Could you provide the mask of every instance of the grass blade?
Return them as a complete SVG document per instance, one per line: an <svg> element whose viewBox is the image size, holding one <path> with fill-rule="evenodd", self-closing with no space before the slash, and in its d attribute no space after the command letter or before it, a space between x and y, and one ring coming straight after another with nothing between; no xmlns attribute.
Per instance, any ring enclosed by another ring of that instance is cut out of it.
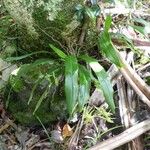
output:
<svg viewBox="0 0 150 150"><path fill-rule="evenodd" d="M35 91L38 85L42 80L41 78L38 78L35 83L35 84L32 89L31 92L28 102L28 106L29 105L33 98L34 94Z"/></svg>

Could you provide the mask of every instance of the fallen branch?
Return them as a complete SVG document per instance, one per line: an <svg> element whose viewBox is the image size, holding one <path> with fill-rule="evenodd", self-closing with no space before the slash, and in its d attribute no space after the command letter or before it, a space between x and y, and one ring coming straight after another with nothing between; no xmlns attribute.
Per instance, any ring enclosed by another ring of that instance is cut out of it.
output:
<svg viewBox="0 0 150 150"><path fill-rule="evenodd" d="M107 15L110 14L119 14L117 15L122 14L130 14L138 16L143 16L150 17L150 14L148 12L140 11L142 10L128 9L121 9L121 12L119 6L117 9L117 7L115 8L106 8L101 12Z"/></svg>
<svg viewBox="0 0 150 150"><path fill-rule="evenodd" d="M146 97L144 93L142 93L142 91L138 88L140 87L136 85L126 71L127 70L121 69L121 72L124 77L134 90L143 102L146 103L150 108L150 100Z"/></svg>
<svg viewBox="0 0 150 150"><path fill-rule="evenodd" d="M150 88L141 78L131 67L129 64L127 64L125 60L120 56L122 63L123 61L124 67L119 70L125 75L126 73L136 85L142 92L142 94L143 92L145 96L150 100Z"/></svg>
<svg viewBox="0 0 150 150"><path fill-rule="evenodd" d="M133 44L136 48L143 47L150 47L150 42L148 41L146 41L142 39L130 39L133 43ZM120 40L120 39L112 37L112 40L115 45L120 46L127 46L125 42Z"/></svg>
<svg viewBox="0 0 150 150"><path fill-rule="evenodd" d="M148 119L144 121L126 130L120 134L116 136L102 142L88 149L89 150L112 150L122 145L131 141L137 137L150 130L150 119Z"/></svg>

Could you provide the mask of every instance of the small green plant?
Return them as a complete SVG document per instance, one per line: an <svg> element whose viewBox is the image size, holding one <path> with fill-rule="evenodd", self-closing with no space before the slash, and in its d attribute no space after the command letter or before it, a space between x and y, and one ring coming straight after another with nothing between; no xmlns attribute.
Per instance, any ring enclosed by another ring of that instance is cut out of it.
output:
<svg viewBox="0 0 150 150"><path fill-rule="evenodd" d="M103 122L113 123L112 113L106 111L106 109L102 107L92 107L94 108L87 106L89 107L84 107L83 114L82 118L83 118L85 125L91 124L90 125L94 126L95 130L95 132L91 135L93 136L86 136L87 140L88 138L88 143L89 144L85 145L84 149L87 149L93 145L95 145L97 142L98 141L102 138L102 136L108 133L113 130L117 129L118 128L122 126L116 126L109 129L105 131L100 130L98 125L96 124L95 119L95 118L99 118L103 120L105 121Z"/></svg>
<svg viewBox="0 0 150 150"><path fill-rule="evenodd" d="M65 69L65 91L67 106L69 114L71 115L77 107L77 110L82 110L84 105L86 104L89 98L90 86L92 80L94 79L94 81L97 80L98 84L99 82L100 87L103 92L106 99L106 101L110 107L113 113L115 111L115 107L113 99L113 89L109 78L106 72L103 67L99 64L97 60L86 55L80 56L78 58L72 55L67 55L62 51L52 45L49 46L58 54L58 55L64 63ZM85 66L80 64L80 61L83 61L90 66L91 69L87 69ZM96 75L96 78L93 76ZM93 73L94 71L94 75Z"/></svg>
<svg viewBox="0 0 150 150"><path fill-rule="evenodd" d="M33 96L37 88L45 79L48 83L36 104L34 110L31 111L34 115L43 102L46 97L49 97L49 90L55 85L56 87L60 85L64 88L62 91L65 95L66 102L69 115L72 116L76 112L81 112L88 101L90 94L91 87L91 83L96 83L95 86L99 85L98 86L101 90L109 107L114 114L115 110L115 106L113 96L113 89L108 75L104 68L101 66L97 60L87 55L80 55L76 56L76 54L67 54L58 48L51 44L50 43L51 53L45 51L33 52L33 53L17 57L10 57L5 60L10 61L16 61L20 60L25 59L34 55L45 54L50 54L54 53L60 56L55 59L45 58L47 59L39 59L28 64L22 64L15 76L13 75L11 76L10 81L13 89L17 92L22 89L23 85L22 77L28 82L32 82L33 87L31 91L30 95L28 99L28 106L32 102ZM106 57L107 58L119 67L123 67L119 57L116 52L114 47L110 40L110 36L108 32L111 24L111 17L107 17L105 24L105 29L99 37L99 42L101 50ZM107 122L109 120L109 116L108 118ZM98 110L101 111L103 110Z"/></svg>

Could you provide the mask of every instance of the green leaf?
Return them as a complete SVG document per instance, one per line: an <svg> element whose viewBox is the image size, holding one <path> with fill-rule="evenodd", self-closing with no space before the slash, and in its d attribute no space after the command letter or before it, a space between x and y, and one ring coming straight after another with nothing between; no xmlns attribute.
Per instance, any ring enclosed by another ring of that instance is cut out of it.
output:
<svg viewBox="0 0 150 150"><path fill-rule="evenodd" d="M76 57L72 56L67 56L65 59L65 92L66 96L67 108L70 115L72 114L75 108L77 102L78 94L78 63Z"/></svg>
<svg viewBox="0 0 150 150"><path fill-rule="evenodd" d="M42 58L40 59L39 59L32 63L32 66L36 67L35 66L49 64L50 65L54 64L54 60Z"/></svg>
<svg viewBox="0 0 150 150"><path fill-rule="evenodd" d="M139 23L143 24L145 26L150 26L149 22L148 22L145 20L141 18L134 18L133 21Z"/></svg>
<svg viewBox="0 0 150 150"><path fill-rule="evenodd" d="M23 75L24 75L28 72L31 67L30 68L30 64L24 64L22 65L17 69L12 72L11 75L17 76L17 78L19 78Z"/></svg>
<svg viewBox="0 0 150 150"><path fill-rule="evenodd" d="M112 20L111 16L107 16L105 23L105 28L103 32L99 35L98 41L98 45L103 55L113 63L119 67L122 67L123 65L123 64L119 56L115 47L112 42L108 31L110 28Z"/></svg>
<svg viewBox="0 0 150 150"><path fill-rule="evenodd" d="M109 78L107 73L104 69L97 61L97 60L94 59L88 56L81 56L81 58L87 62L95 73L98 79L100 86L101 89L104 95L106 101L113 113L114 111L115 113L115 106L113 98L113 89Z"/></svg>
<svg viewBox="0 0 150 150"><path fill-rule="evenodd" d="M81 22L84 18L84 13L85 9L82 5L78 4L80 5L76 5L75 8L76 13L75 13L77 17L77 20Z"/></svg>
<svg viewBox="0 0 150 150"><path fill-rule="evenodd" d="M51 54L49 52L43 51L37 51L39 52L35 52L21 56L15 57L9 57L4 60L7 61L17 61L31 56L34 55L42 53L44 53Z"/></svg>
<svg viewBox="0 0 150 150"><path fill-rule="evenodd" d="M148 35L150 32L150 23L146 21L143 19L139 18L135 18L134 20L133 18L133 21L139 23L143 25L129 25L134 29L139 33L140 33L145 36L148 37Z"/></svg>
<svg viewBox="0 0 150 150"><path fill-rule="evenodd" d="M83 66L80 66L79 71L79 91L78 100L79 108L82 112L82 110L84 106L87 102L89 98L90 87L91 79L90 74L87 69Z"/></svg>
<svg viewBox="0 0 150 150"><path fill-rule="evenodd" d="M29 105L33 98L34 94L35 91L38 85L42 80L40 77L39 79L37 79L31 91L31 93L28 101L28 105Z"/></svg>
<svg viewBox="0 0 150 150"><path fill-rule="evenodd" d="M105 31L103 31L99 36L98 41L98 45L103 55L113 63L119 67L123 67L123 64L117 52L115 47L111 41L109 33Z"/></svg>
<svg viewBox="0 0 150 150"><path fill-rule="evenodd" d="M37 111L41 104L48 94L48 93L50 86L49 84L47 87L47 88L41 96L36 105L35 110L34 109L33 115L35 115L36 111Z"/></svg>
<svg viewBox="0 0 150 150"><path fill-rule="evenodd" d="M111 16L107 16L105 23L105 31L108 31L109 30L111 26L112 18Z"/></svg>
<svg viewBox="0 0 150 150"><path fill-rule="evenodd" d="M60 57L64 59L66 58L64 57L68 56L62 51L54 46L55 45L50 44L49 45L54 52Z"/></svg>
<svg viewBox="0 0 150 150"><path fill-rule="evenodd" d="M90 7L86 7L85 10L86 14L92 19L95 19L100 13L100 7L97 5L93 5Z"/></svg>
<svg viewBox="0 0 150 150"><path fill-rule="evenodd" d="M34 69L35 69L36 65L37 66L48 64L50 65L54 64L54 61L49 59L39 59L34 62L30 64L25 64L21 65L21 67L17 69L15 74L18 78L21 77L21 76L26 74L30 71Z"/></svg>
<svg viewBox="0 0 150 150"><path fill-rule="evenodd" d="M130 26L139 33L143 35L148 37L148 35L150 32L150 27L145 27L133 25Z"/></svg>
<svg viewBox="0 0 150 150"><path fill-rule="evenodd" d="M11 75L9 79L9 82L12 88L15 92L18 92L22 90L24 86L24 83L22 79L17 77L18 76Z"/></svg>

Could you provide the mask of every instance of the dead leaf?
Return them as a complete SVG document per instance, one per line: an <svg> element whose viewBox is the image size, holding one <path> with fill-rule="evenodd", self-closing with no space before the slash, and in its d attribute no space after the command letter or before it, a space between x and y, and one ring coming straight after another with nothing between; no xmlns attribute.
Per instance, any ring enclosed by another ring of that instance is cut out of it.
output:
<svg viewBox="0 0 150 150"><path fill-rule="evenodd" d="M10 126L10 125L6 123L6 124L0 127L0 134Z"/></svg>
<svg viewBox="0 0 150 150"><path fill-rule="evenodd" d="M69 137L73 134L72 128L68 125L70 124L65 124L62 131L62 134L64 138Z"/></svg>

